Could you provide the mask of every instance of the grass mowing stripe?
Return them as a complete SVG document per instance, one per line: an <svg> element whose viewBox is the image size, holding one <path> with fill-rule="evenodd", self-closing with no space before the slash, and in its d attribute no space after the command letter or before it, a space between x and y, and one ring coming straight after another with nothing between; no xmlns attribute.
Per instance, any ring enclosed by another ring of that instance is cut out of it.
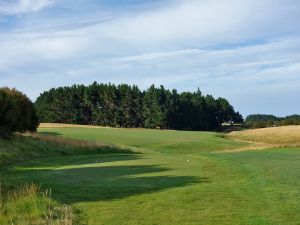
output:
<svg viewBox="0 0 300 225"><path fill-rule="evenodd" d="M14 167L15 182L21 182L30 180L52 188L54 197L58 201L71 204L77 213L77 220L82 223L93 225L104 224L113 225L117 224L144 225L154 224L206 225L220 224L282 225L299 224L300 218L300 187L299 166L300 152L298 148L290 148L244 152L221 153L222 151L244 147L244 143L237 142L223 138L220 134L212 132L187 132L128 129L88 128L46 128L39 131L54 133L58 136L78 139L98 141L105 143L142 148L145 153L134 155L119 154L109 155L85 155L54 158L36 160Z"/></svg>

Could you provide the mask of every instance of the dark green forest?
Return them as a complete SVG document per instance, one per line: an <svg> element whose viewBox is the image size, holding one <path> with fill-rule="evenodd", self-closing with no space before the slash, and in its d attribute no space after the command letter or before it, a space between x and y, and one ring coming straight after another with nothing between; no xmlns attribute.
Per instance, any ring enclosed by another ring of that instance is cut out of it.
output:
<svg viewBox="0 0 300 225"><path fill-rule="evenodd" d="M111 84L100 84L95 82L89 86L79 85L75 85L68 87L64 87L54 88L41 94L36 100L35 104L41 122L65 123L89 125L96 125L116 127L141 128L176 129L183 130L212 130L220 127L224 123L242 123L243 119L239 112L235 111L232 105L224 98L215 98L210 95L203 95L200 90L193 92L188 92L178 93L175 89L171 91L166 89L162 86L156 87L153 85L144 91L140 90L136 85L131 86L126 84L117 85Z"/></svg>
<svg viewBox="0 0 300 225"><path fill-rule="evenodd" d="M275 115L261 114L254 114L247 116L245 120L246 124L256 123L259 122L278 121L282 120L282 118L274 116Z"/></svg>
<svg viewBox="0 0 300 225"><path fill-rule="evenodd" d="M273 115L261 114L254 114L246 117L245 122L248 125L254 128L260 128L273 126L277 126L296 125L300 125L300 115L298 115L296 114L284 117L277 117Z"/></svg>

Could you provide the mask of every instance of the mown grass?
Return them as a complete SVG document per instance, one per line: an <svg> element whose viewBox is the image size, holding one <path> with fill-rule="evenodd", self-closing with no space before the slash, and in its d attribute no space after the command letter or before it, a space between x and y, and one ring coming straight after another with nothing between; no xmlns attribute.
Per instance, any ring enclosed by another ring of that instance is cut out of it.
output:
<svg viewBox="0 0 300 225"><path fill-rule="evenodd" d="M119 146L130 147L138 149L145 149L165 153L187 154L203 152L221 151L226 150L231 150L247 146L247 143L226 139L222 133L212 132L198 132L186 131L164 130L134 129L93 127L92 129L85 126L86 127L75 127L39 128L39 133L51 134L79 140L96 141L100 141L106 144L111 144Z"/></svg>
<svg viewBox="0 0 300 225"><path fill-rule="evenodd" d="M76 220L82 224L96 225L109 224L147 225L151 224L164 225L178 224L183 225L212 225L216 224L241 225L282 225L299 224L300 218L300 163L300 153L299 148L279 148L256 151L228 152L228 150L237 150L245 147L245 144L224 138L221 134L210 132L190 132L97 128L93 129L72 127L64 128L40 129L40 132L52 132L58 136L78 139L91 140L143 149L143 154L106 154L65 156L36 160L12 167L14 182L21 183L28 180L53 189L53 198L60 202L70 204L76 213Z"/></svg>

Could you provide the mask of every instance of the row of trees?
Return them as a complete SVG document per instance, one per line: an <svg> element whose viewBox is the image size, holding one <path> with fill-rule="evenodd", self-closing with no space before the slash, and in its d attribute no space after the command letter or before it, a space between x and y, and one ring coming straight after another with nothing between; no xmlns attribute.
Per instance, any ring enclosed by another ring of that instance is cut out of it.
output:
<svg viewBox="0 0 300 225"><path fill-rule="evenodd" d="M277 117L273 115L258 114L254 114L246 117L245 121L247 125L251 126L253 128L259 128L277 126L296 125L300 125L300 115L296 115L296 114L284 117Z"/></svg>
<svg viewBox="0 0 300 225"><path fill-rule="evenodd" d="M0 88L0 137L9 138L13 132L37 131L36 130L39 123L37 115L36 110L33 103L26 96L20 92L14 89L4 88Z"/></svg>
<svg viewBox="0 0 300 225"><path fill-rule="evenodd" d="M131 86L124 84L116 86L112 84L99 84L95 82L90 86L78 85L74 85L70 87L63 87L52 89L41 94L35 103L39 117L42 122L52 122L96 125L118 127L142 127L149 128L199 130L211 130L219 127L225 122L234 123L239 123L243 121L242 116L237 112L233 108L226 99L222 98L215 99L210 95L203 96L200 91L179 93L175 90L167 90L162 86L157 88L153 85L145 91L141 91L136 85Z"/></svg>

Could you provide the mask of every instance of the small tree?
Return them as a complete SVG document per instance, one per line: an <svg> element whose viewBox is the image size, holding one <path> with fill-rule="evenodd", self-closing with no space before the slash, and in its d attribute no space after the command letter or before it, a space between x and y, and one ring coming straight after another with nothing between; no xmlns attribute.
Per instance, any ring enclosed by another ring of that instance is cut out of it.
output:
<svg viewBox="0 0 300 225"><path fill-rule="evenodd" d="M27 96L20 92L14 89L4 88L0 88L0 137L5 138L9 138L13 132L22 132L31 131L31 132L36 131L39 124L37 114L35 108L33 104Z"/></svg>

